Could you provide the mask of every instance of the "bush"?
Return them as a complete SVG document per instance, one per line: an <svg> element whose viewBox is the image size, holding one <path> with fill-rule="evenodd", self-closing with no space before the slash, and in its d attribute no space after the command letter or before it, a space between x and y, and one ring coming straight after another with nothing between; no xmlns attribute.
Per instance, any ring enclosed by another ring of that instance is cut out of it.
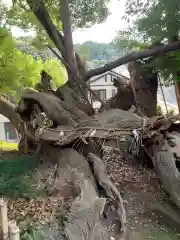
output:
<svg viewBox="0 0 180 240"><path fill-rule="evenodd" d="M37 166L37 161L38 160L33 157L27 156L17 156L12 159L6 160L0 160L0 195L3 196L12 198L25 197L29 198L34 196L36 193L36 191L33 186L32 176L36 170Z"/></svg>
<svg viewBox="0 0 180 240"><path fill-rule="evenodd" d="M160 105L157 105L157 114L158 116L162 116L163 115L162 110Z"/></svg>

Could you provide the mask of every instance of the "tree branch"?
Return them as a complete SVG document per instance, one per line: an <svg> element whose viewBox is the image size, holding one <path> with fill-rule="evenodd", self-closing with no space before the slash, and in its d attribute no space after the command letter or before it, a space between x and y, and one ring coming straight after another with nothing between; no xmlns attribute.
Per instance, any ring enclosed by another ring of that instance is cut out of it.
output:
<svg viewBox="0 0 180 240"><path fill-rule="evenodd" d="M33 12L37 19L41 24L44 28L47 34L52 41L60 52L62 56L64 62L67 62L67 58L64 46L64 38L63 36L58 29L53 23L45 6L42 0L38 2L38 7L34 7L31 0L27 0L29 6L32 12ZM86 71L85 67L77 53L75 53L77 63L80 76L84 75L86 72ZM67 68L67 63L66 66Z"/></svg>
<svg viewBox="0 0 180 240"><path fill-rule="evenodd" d="M69 66L68 71L68 81L74 81L75 76L78 75L78 70L75 55L73 42L72 33L72 27L70 11L69 6L69 0L60 0L60 16L62 24L63 29L64 41L64 46L66 53L67 58L67 62Z"/></svg>
<svg viewBox="0 0 180 240"><path fill-rule="evenodd" d="M90 78L104 73L107 71L109 71L119 66L138 59L141 59L152 56L158 56L167 52L174 51L178 49L180 49L180 41L178 41L173 43L164 45L165 46L160 46L155 48L149 49L143 51L137 52L133 52L112 62L105 65L101 67L94 69L90 70L86 73L84 78L85 80L86 81L90 79Z"/></svg>
<svg viewBox="0 0 180 240"><path fill-rule="evenodd" d="M81 78L80 76L76 75L75 76L78 82L84 86L101 104L101 106L104 106L103 100L102 102L101 100L93 91ZM71 68L66 64L68 63L64 62L63 58L55 51L57 50L55 50L49 45L47 45L48 49L51 50L54 55L68 68ZM77 57L79 58L78 54Z"/></svg>
<svg viewBox="0 0 180 240"><path fill-rule="evenodd" d="M42 0L40 0L37 7L34 7L31 0L27 0L29 6L31 10L34 14L38 20L44 28L47 33L49 37L53 42L59 51L60 51L63 58L66 59L66 54L64 46L64 39L63 37L57 28L53 23L45 6Z"/></svg>

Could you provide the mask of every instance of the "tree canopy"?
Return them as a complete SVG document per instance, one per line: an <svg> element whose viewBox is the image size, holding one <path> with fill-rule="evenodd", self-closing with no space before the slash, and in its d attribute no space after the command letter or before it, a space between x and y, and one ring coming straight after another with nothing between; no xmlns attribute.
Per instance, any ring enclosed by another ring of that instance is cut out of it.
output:
<svg viewBox="0 0 180 240"><path fill-rule="evenodd" d="M90 41L88 41L81 44L76 44L75 47L76 52L77 52L84 61L88 62L88 68L89 66L89 65L93 65L95 67L101 66L101 65L114 60L121 56L122 56L122 50L117 51L116 46L115 47L114 43L101 43Z"/></svg>
<svg viewBox="0 0 180 240"><path fill-rule="evenodd" d="M36 16L33 11L34 9L39 7L38 4L42 1L38 0L34 1L32 6L32 1L20 0L13 0L13 6L10 10L6 9L6 24L10 25L14 25L19 27L27 31L31 30L35 32L36 36L33 42L37 47L42 47L42 44L46 45L47 43L52 44L52 43L47 33L44 29L41 22L39 22ZM72 25L72 29L78 28L89 27L96 23L100 23L105 20L108 15L108 10L107 5L109 2L109 0L94 0L96 1L89 0L85 0L87 1L81 0L77 1L71 0L69 3L71 15ZM60 0L45 0L44 4L51 20L58 30L62 31L62 24L60 20Z"/></svg>
<svg viewBox="0 0 180 240"><path fill-rule="evenodd" d="M66 77L66 73L64 68L57 59L48 59L43 62L42 59L35 59L32 55L22 52L17 48L16 43L9 31L5 28L0 28L0 73L1 71L0 80L0 91L8 94L12 94L18 97L23 89L27 87L34 87L37 82L38 82L40 78L40 74L43 69L47 71L52 75L54 87L58 86L64 83Z"/></svg>
<svg viewBox="0 0 180 240"><path fill-rule="evenodd" d="M176 0L172 2L164 0L151 1L153 0L139 1L133 0L126 2L126 11L124 17L128 20L129 24L129 29L124 30L120 32L118 37L114 40L115 44L118 49L123 49L127 52L134 50L138 50L145 49L149 46L153 47L167 43L178 41L179 37L180 29L180 2ZM164 84L169 85L175 82L173 80L177 80L176 73L179 69L180 63L180 55L178 51L169 53L162 56L158 57L151 61L151 65L162 75L164 80Z"/></svg>

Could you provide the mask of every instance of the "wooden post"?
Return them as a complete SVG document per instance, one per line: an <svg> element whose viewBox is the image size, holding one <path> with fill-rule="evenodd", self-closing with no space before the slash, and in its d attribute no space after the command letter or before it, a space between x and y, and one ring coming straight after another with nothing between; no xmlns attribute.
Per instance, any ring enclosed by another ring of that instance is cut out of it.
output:
<svg viewBox="0 0 180 240"><path fill-rule="evenodd" d="M8 227L9 233L11 232L13 228L17 226L16 221L14 220L10 221L9 221Z"/></svg>
<svg viewBox="0 0 180 240"><path fill-rule="evenodd" d="M2 198L0 198L0 214L1 230L2 238L3 240L7 240L8 238L8 224L7 209L7 201Z"/></svg>
<svg viewBox="0 0 180 240"><path fill-rule="evenodd" d="M16 225L11 225L9 228L9 240L20 240L19 227L15 224Z"/></svg>

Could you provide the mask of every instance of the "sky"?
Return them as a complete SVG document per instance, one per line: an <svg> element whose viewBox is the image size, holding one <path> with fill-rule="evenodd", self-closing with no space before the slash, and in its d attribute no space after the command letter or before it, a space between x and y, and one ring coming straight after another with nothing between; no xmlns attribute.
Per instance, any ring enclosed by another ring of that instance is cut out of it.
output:
<svg viewBox="0 0 180 240"><path fill-rule="evenodd" d="M108 17L105 22L101 24L97 24L88 29L78 31L74 33L74 40L75 44L77 42L81 43L85 41L90 40L98 42L102 42L107 43L111 41L117 34L118 30L125 27L126 26L126 22L122 19L123 13L124 15L125 4L125 0L111 0L111 2L109 5L109 10L111 14Z"/></svg>
<svg viewBox="0 0 180 240"><path fill-rule="evenodd" d="M122 17L124 13L125 5L125 1L127 0L111 0L111 1L108 7L109 7L110 14L104 23L98 24L95 25L87 29L82 29L73 33L73 37L74 43L82 43L89 40L98 42L107 43L111 41L117 34L118 30L119 30L126 27L126 23L122 18ZM28 33L24 33L22 30L17 28L18 27L13 27L12 29L12 33L15 37L28 35L32 34L32 32ZM3 2L10 6L12 4L12 0L3 0Z"/></svg>

